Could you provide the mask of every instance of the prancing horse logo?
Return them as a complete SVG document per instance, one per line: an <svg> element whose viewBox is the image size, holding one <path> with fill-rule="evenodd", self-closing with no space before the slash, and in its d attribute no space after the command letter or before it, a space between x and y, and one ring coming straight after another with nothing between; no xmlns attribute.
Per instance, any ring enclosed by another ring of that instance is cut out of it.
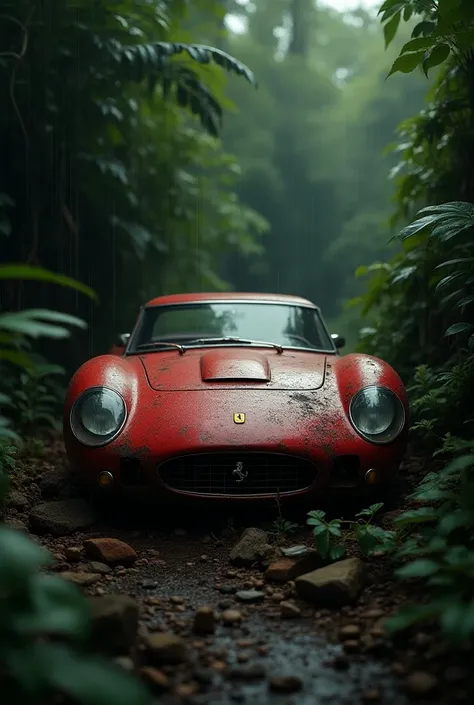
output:
<svg viewBox="0 0 474 705"><path fill-rule="evenodd" d="M236 482L239 483L246 479L248 475L248 471L244 471L243 468L243 462L239 461L238 463L237 461L236 467L231 474L237 476Z"/></svg>

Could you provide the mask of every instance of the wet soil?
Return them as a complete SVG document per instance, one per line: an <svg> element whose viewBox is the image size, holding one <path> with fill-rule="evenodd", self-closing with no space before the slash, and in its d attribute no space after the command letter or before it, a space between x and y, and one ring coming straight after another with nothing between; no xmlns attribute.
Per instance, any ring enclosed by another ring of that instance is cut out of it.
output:
<svg viewBox="0 0 474 705"><path fill-rule="evenodd" d="M84 540L93 537L119 538L134 548L139 557L132 567L116 567L90 587L82 588L86 595L126 594L135 598L140 607L140 639L153 632L173 632L184 639L190 656L184 664L159 668L164 680L157 701L166 705L182 703L220 705L239 703L246 705L313 705L320 703L383 703L387 705L403 705L415 699L420 703L470 703L474 689L474 681L469 668L473 653L451 654L434 630L421 628L393 639L384 632L383 620L415 595L417 588L402 586L393 579L391 563L379 555L366 560L367 583L357 604L329 611L297 600L291 583L281 586L265 584L261 567L235 568L229 563L229 552L245 526L258 526L270 530L277 511L250 516L248 511L230 517L224 514L164 515L160 512L144 514L130 507L128 512L104 513L90 530L57 539L49 535L33 537L52 551L56 558L55 571L78 570L76 561L67 561L68 548L82 549ZM27 523L29 509L42 500L37 479L44 471L67 466L61 440L46 445L42 458L24 457L13 480L14 489L29 502L8 509L8 518ZM212 606L217 620L216 632L208 636L195 635L192 628L194 615L201 606ZM290 536L271 536L281 547L312 542L304 523L305 516L294 517L303 527ZM406 488L414 485L426 469L418 458L405 462L400 476ZM255 589L265 592L265 598L258 605L238 602L236 590ZM222 613L229 608L241 612L239 626L227 626L222 620ZM282 619L280 601L289 599L297 608L293 619ZM381 524L388 526L401 507L384 514ZM327 511L341 517L340 507L331 506ZM143 650L139 650L138 663L145 663ZM357 555L357 546L351 546L349 554ZM355 636L347 639L348 625Z"/></svg>

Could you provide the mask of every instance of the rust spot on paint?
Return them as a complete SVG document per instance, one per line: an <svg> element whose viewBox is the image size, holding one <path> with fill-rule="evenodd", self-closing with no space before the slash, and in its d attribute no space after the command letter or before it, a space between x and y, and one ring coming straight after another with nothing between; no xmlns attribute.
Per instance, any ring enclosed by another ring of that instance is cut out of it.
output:
<svg viewBox="0 0 474 705"><path fill-rule="evenodd" d="M151 449L147 446L132 446L130 442L124 441L117 449L119 456L125 458L138 458L136 459L144 458L148 456L152 453Z"/></svg>
<svg viewBox="0 0 474 705"><path fill-rule="evenodd" d="M313 394L300 393L296 393L291 395L290 400L298 403L301 408L301 412L305 415L311 415L320 410L320 404L316 398Z"/></svg>

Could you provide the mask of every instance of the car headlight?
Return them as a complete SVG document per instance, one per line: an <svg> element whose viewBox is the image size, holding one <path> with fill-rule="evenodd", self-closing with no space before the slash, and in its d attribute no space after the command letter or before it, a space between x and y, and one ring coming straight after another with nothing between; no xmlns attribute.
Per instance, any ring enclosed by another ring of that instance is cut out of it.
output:
<svg viewBox="0 0 474 705"><path fill-rule="evenodd" d="M377 444L387 444L394 440L401 432L405 423L405 410L399 398L389 389L379 386L370 386L362 389L354 395L350 403L349 412L350 419L355 429L364 439Z"/></svg>
<svg viewBox="0 0 474 705"><path fill-rule="evenodd" d="M80 395L75 402L71 411L70 420L71 429L77 439L82 443L89 446L102 446L114 439L122 429L126 419L127 412L125 403L121 395L115 391L104 387L95 387L87 390Z"/></svg>

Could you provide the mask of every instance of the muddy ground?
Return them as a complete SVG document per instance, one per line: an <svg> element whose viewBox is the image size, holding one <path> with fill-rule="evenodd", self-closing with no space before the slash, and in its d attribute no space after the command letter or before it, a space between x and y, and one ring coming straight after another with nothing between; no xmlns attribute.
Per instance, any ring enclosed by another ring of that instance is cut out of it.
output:
<svg viewBox="0 0 474 705"><path fill-rule="evenodd" d="M393 581L389 561L381 556L363 559L366 582L355 604L328 609L297 598L293 582L275 583L266 580L261 562L248 567L237 567L230 562L230 552L247 526L263 528L271 545L283 549L296 545L314 545L303 515L298 518L303 527L292 535L272 535L276 509L267 515L195 515L167 517L158 512L145 514L135 511L90 516L67 477L67 463L60 439L47 443L39 457L22 457L12 480L13 490L5 518L7 523L29 533L55 555L54 571L79 584L85 595L101 597L124 595L132 599L109 598L109 616L104 618L103 600L95 601L100 647L115 657L123 668L132 669L146 680L162 705L185 703L220 705L235 703L267 705L315 705L319 703L381 703L399 705L415 700L421 703L471 703L474 681L472 673L472 652L451 653L432 630L421 628L393 639L384 632L383 620L414 595L416 589ZM72 532L64 516L51 525L36 505L66 500L80 529ZM412 487L424 472L422 461L412 457L401 468L401 482L405 489ZM127 548L109 541L109 556L98 555L87 541L101 538L123 540ZM381 523L387 527L404 502L381 517ZM326 509L339 517L338 507L333 504ZM355 545L350 552L357 556Z"/></svg>

